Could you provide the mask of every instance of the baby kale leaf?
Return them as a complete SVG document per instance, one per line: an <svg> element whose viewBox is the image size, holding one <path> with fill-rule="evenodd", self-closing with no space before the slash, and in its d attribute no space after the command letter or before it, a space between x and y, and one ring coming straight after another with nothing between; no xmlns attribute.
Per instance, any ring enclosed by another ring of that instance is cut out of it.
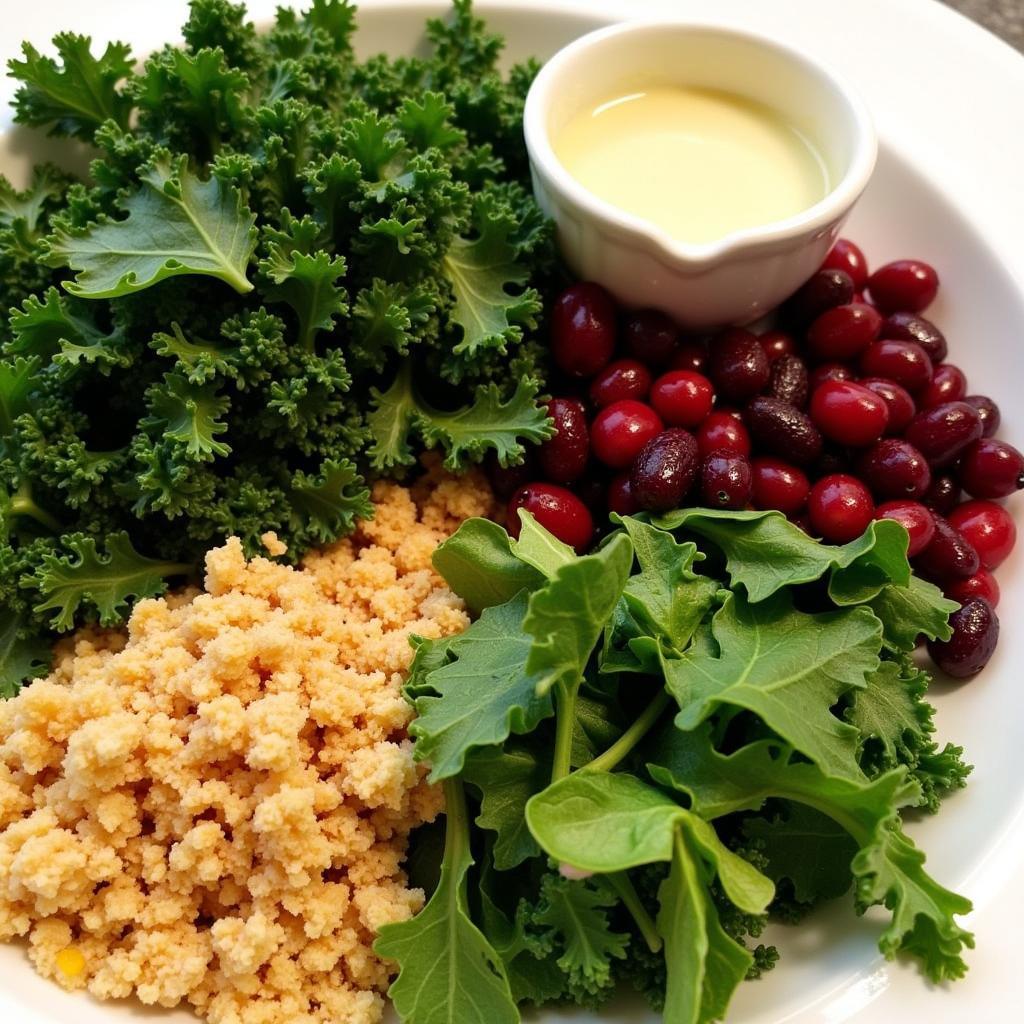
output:
<svg viewBox="0 0 1024 1024"><path fill-rule="evenodd" d="M373 508L369 491L353 463L346 459L324 461L318 474L308 474L300 470L294 475L289 493L291 501L291 528L297 535L314 543L327 543L350 532L357 519L373 517Z"/></svg>
<svg viewBox="0 0 1024 1024"><path fill-rule="evenodd" d="M922 633L930 639L948 640L953 633L948 621L949 617L958 607L957 603L945 598L939 588L925 580L913 575L907 585L887 584L867 603L882 622L885 639L899 650L906 652L914 650Z"/></svg>
<svg viewBox="0 0 1024 1024"><path fill-rule="evenodd" d="M0 699L14 696L24 681L38 676L47 670L50 664L50 645L42 638L29 631L23 618L8 609L0 607Z"/></svg>

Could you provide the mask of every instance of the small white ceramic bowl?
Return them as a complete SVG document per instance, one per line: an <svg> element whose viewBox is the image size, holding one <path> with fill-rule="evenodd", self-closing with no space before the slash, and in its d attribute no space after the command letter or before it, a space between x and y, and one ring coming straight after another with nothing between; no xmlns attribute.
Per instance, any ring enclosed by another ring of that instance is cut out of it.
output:
<svg viewBox="0 0 1024 1024"><path fill-rule="evenodd" d="M624 306L662 309L686 329L699 330L752 322L776 306L819 268L846 217L869 181L875 162L878 142L867 108L848 84L801 52L753 32L675 21L627 23L590 33L561 50L541 69L526 99L524 128L536 197L544 211L555 221L563 256L581 278L602 283ZM712 243L696 245L679 242L656 225L606 202L578 183L558 159L551 141L575 115L618 93L636 92L654 86L681 85L719 90L752 99L776 111L816 144L835 185L823 199L794 217L732 233Z"/></svg>

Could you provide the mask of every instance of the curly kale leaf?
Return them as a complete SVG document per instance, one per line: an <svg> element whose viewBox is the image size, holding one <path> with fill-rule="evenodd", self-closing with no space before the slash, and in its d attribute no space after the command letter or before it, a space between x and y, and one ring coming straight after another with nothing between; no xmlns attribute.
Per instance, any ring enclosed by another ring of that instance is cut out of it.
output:
<svg viewBox="0 0 1024 1024"><path fill-rule="evenodd" d="M353 464L347 460L326 460L317 474L313 475L300 471L292 478L290 492L292 512L291 527L295 535L311 539L313 543L325 543L351 532L357 520L372 517L373 509L369 492Z"/></svg>

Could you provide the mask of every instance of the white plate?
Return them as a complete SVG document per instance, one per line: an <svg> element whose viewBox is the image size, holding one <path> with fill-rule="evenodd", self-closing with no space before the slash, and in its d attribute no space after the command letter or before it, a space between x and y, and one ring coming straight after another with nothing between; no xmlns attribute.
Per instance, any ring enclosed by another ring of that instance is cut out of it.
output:
<svg viewBox="0 0 1024 1024"><path fill-rule="evenodd" d="M720 0L715 4L691 0L526 0L495 4L478 3L508 38L511 57L549 54L576 35L619 17L663 14L700 19L702 15L766 31L832 62L857 82L873 109L883 146L878 172L848 228L875 264L902 255L934 261L943 279L942 296L930 312L951 340L952 360L967 369L973 390L991 393L1002 406L1006 438L1024 440L1024 363L1018 354L1024 331L1024 189L1024 59L999 41L933 0ZM938 817L911 826L936 878L973 898L977 909L969 920L979 940L967 979L942 992L926 984L911 965L885 963L877 953L878 918L855 919L845 898L797 928L777 930L783 961L764 981L742 986L728 1020L737 1024L836 1024L840 1021L1012 1022L1024 1019L1018 940L1024 897L1024 786L1024 697L1019 668L1024 662L1024 632L1017 629L1024 606L1021 548L1001 570L1003 638L996 657L981 677L962 687L935 686L940 734L965 745L976 770L968 789L949 800ZM4 4L0 58L11 57L23 37L40 44L59 28L90 32L99 40L127 38L139 54L177 36L186 11L185 0L141 4L117 0L39 0L34 4ZM32 973L20 948L0 950L0 1020L20 1024L104 1024L132 1019L194 1020L189 1014L105 1006L65 993ZM363 0L360 49L403 52L417 46L425 16L445 9L441 0ZM51 149L17 130L0 137L0 171L22 178L29 163ZM601 1014L601 1024L650 1024L657 1019L631 1002ZM548 1014L537 1020L595 1024L593 1014ZM254 0L249 6L254 18L270 17L275 0ZM14 85L2 83L0 101L6 102Z"/></svg>

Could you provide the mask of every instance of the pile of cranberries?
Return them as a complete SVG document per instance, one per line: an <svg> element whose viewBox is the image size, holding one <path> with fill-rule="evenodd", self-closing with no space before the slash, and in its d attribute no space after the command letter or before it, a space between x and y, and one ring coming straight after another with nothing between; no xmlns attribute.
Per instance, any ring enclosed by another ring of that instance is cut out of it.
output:
<svg viewBox="0 0 1024 1024"><path fill-rule="evenodd" d="M843 544L860 535L874 518L892 518L907 527L914 569L963 605L952 617L953 639L929 645L934 659L950 675L969 676L986 664L998 637L999 588L991 572L1009 555L1016 538L1015 522L998 501L1024 486L1024 455L995 437L1000 411L989 397L969 394L964 372L946 360L948 344L941 331L922 315L940 285L934 268L917 260L896 260L869 274L864 254L854 243L840 239L819 271L779 310L778 327L759 334L733 327L709 339L682 338L671 320L658 311L621 312L603 287L578 282L560 295L551 312L551 351L561 376L558 396L547 404L557 433L520 467L493 470L495 487L509 502L509 529L519 531L518 508L527 508L551 532L581 552L591 544L607 512L665 511L689 504L726 509L776 509L825 542Z"/></svg>

